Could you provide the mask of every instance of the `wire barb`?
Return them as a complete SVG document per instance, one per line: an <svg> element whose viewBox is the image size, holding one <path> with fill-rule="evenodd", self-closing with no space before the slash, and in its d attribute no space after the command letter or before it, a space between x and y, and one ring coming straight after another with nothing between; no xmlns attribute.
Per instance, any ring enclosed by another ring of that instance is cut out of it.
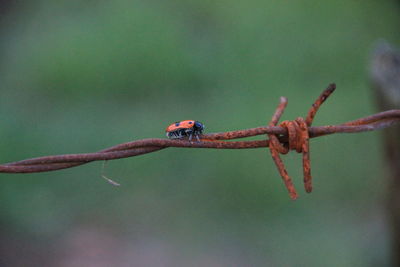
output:
<svg viewBox="0 0 400 267"><path fill-rule="evenodd" d="M270 147L270 152L292 199L297 199L297 193L280 157L279 154L287 154L291 149L303 154L303 164L304 184L306 192L312 192L312 186L309 147L309 139L336 133L356 133L386 128L400 122L400 110L389 110L337 125L317 126L311 126L314 118L321 105L331 94L336 88L335 84L330 84L313 104L305 118L300 117L292 121L284 121L278 125L279 120L282 115L287 104L287 99L282 96L278 106L268 126L218 133L204 134L200 136L200 141L192 142L185 140L155 139L156 138L138 140L117 145L94 153L72 154L46 156L7 163L0 165L0 173L30 173L51 171L74 167L95 161L104 161L137 156L158 151L169 147L192 148L237 149L246 149ZM268 139L249 141L227 141L227 140L250 137L260 135L268 135Z"/></svg>
<svg viewBox="0 0 400 267"><path fill-rule="evenodd" d="M317 99L312 105L307 115L306 119L299 117L292 121L284 121L278 125L287 130L287 143L281 143L276 135L277 134L268 134L270 145L269 147L272 157L289 193L291 199L295 200L298 195L290 177L279 154L286 154L291 150L295 150L299 153L303 153L303 171L305 192L312 193L312 185L311 166L309 148L309 132L308 128L312 123L317 112L320 107L336 88L336 84L330 84ZM281 100L268 126L276 126L287 105L287 99L281 96Z"/></svg>
<svg viewBox="0 0 400 267"><path fill-rule="evenodd" d="M270 142L269 149L276 166L282 178L292 200L297 199L298 195L296 191L292 181L286 169L282 160L279 155L279 153L284 154L288 153L289 149L280 142L278 138L275 134L268 134ZM269 122L269 126L276 126L286 107L288 102L286 97L281 97L280 102L275 112L272 117L271 121Z"/></svg>

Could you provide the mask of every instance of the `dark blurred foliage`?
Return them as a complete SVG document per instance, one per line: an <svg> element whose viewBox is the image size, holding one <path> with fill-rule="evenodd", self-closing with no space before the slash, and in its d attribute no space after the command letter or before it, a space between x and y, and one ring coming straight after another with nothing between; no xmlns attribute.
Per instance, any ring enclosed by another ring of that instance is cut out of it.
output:
<svg viewBox="0 0 400 267"><path fill-rule="evenodd" d="M208 133L266 125L281 95L289 97L289 105L284 120L305 115L310 104L330 82L337 82L338 90L321 109L315 120L316 125L339 123L375 112L366 71L369 52L374 41L382 37L397 45L400 41L398 26L400 18L398 1L294 1L290 2L262 1L179 1L126 1L58 1L41 0L37 1L0 1L0 12L0 156L2 162L50 154L89 152L134 139L164 136L164 129L169 123L184 119L194 119L204 122ZM0 181L0 261L3 266L302 266L388 266L389 236L384 216L385 178L387 171L382 163L378 132L354 135L335 135L312 140L311 145L314 192L308 196L303 190L297 202L290 200L268 152L264 149L233 151L170 149L135 158L109 162L105 170L107 176L122 184L119 188L112 186L101 178L101 162L56 172L20 175L2 174ZM291 154L283 158L300 192L302 184L301 156Z"/></svg>

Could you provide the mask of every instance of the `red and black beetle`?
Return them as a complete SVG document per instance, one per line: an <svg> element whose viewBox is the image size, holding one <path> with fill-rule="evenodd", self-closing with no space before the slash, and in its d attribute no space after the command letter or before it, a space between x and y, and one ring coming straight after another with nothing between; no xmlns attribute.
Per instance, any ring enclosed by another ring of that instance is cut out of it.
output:
<svg viewBox="0 0 400 267"><path fill-rule="evenodd" d="M182 121L176 122L170 125L166 128L166 134L168 138L174 139L178 139L183 138L188 136L189 138L189 142L192 138L194 134L198 141L200 141L198 135L202 134L202 130L203 131L205 127L204 126L201 122L192 120L186 120Z"/></svg>

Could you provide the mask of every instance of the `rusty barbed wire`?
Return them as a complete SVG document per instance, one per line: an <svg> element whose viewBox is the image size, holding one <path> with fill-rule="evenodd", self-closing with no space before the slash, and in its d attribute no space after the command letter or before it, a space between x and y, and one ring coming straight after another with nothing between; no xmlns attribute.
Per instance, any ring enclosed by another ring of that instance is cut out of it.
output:
<svg viewBox="0 0 400 267"><path fill-rule="evenodd" d="M270 142L269 146L272 157L285 184L289 192L290 197L293 199L297 199L297 193L292 182L290 177L287 172L283 162L278 153L287 154L291 150L295 150L299 153L303 153L303 166L304 184L306 192L309 193L312 191L312 185L311 166L309 152L309 135L308 128L310 127L318 109L336 88L336 84L330 84L317 99L313 104L308 113L306 119L299 117L292 121L283 121L279 126L287 129L287 135L288 139L286 143L281 143L277 137L272 134L268 134ZM276 126L286 107L288 102L287 98L281 97L280 102L269 124L271 126Z"/></svg>
<svg viewBox="0 0 400 267"><path fill-rule="evenodd" d="M303 165L304 181L306 192L312 191L308 138L313 138L336 133L354 133L377 130L392 126L400 121L400 110L389 110L337 125L317 126L310 126L320 106L336 88L335 84L330 84L313 104L305 119L300 117L292 121L285 121L278 125L277 124L287 104L287 100L283 96L268 126L219 133L203 134L200 141L160 139L155 138L138 140L121 144L93 153L71 154L57 155L40 157L7 163L0 165L0 173L30 173L51 171L74 167L95 161L111 160L136 156L154 152L170 147L193 148L236 149L264 148L269 147L272 156L292 199L297 199L297 193L278 153L287 154L291 149L303 154ZM229 140L250 137L260 135L267 135L269 139L250 141L225 141Z"/></svg>

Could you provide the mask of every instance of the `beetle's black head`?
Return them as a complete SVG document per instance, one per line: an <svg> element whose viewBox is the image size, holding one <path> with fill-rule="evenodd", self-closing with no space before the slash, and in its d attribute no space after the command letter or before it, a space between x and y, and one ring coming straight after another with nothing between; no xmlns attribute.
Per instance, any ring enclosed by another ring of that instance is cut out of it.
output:
<svg viewBox="0 0 400 267"><path fill-rule="evenodd" d="M194 126L198 131L202 131L205 127L204 126L201 122L195 121L195 125Z"/></svg>

